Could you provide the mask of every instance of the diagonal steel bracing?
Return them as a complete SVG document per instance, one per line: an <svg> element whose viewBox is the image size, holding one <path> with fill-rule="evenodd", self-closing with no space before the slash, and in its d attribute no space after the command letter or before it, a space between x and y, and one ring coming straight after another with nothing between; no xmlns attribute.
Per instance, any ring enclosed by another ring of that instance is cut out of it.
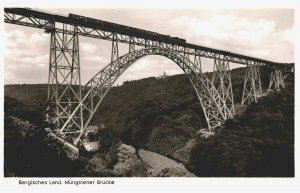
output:
<svg viewBox="0 0 300 193"><path fill-rule="evenodd" d="M213 85L215 86L218 93L223 101L219 101L219 104L223 111L226 118L232 118L235 114L235 110L233 96L232 86L229 62L225 60L225 56L218 54L214 60L214 68L213 72L212 81ZM224 101L225 103L222 102Z"/></svg>
<svg viewBox="0 0 300 193"><path fill-rule="evenodd" d="M67 120L68 122L64 129L65 130L58 130L58 133L67 138L69 137L71 138L81 132L83 126L82 109L80 108L73 117L69 120L71 114L74 110L81 102L81 81L80 72L79 45L78 36L76 33L76 27L73 27L73 29L68 29L66 24L62 29L69 30L74 30L74 34L70 35L63 33L58 33L54 28L47 31L51 33L50 48L49 72L48 85L48 99L50 107L53 112L51 113L53 116L47 119L54 124L59 128L66 124Z"/></svg>
<svg viewBox="0 0 300 193"><path fill-rule="evenodd" d="M129 40L129 52L135 51L135 39L132 37L130 37Z"/></svg>
<svg viewBox="0 0 300 193"><path fill-rule="evenodd" d="M242 104L256 101L262 94L259 70L259 66L276 69L272 72L269 87L279 88L284 87L282 71L287 72L294 68L294 64L280 63L273 62L229 52L210 48L188 43L182 39L140 29L134 29L130 27L107 22L82 16L77 16L73 14L66 16L48 13L27 8L4 8L4 22L13 24L43 29L51 34L50 56L49 67L49 78L48 99L53 110L49 112L47 119L60 128L58 131L65 139L76 139L74 143L77 143L101 102L104 97L118 77L134 62L143 56L154 54L164 56L172 60L183 69L191 81L195 89L203 109L208 125L209 129L213 129L219 126L227 119L234 115L234 109L232 93L232 87L229 70L229 62L247 65L243 91ZM111 63L100 71L97 75L92 78L85 87L81 88L78 35L93 38L112 41L112 48ZM201 72L201 57L215 60L215 70L213 79L213 83ZM118 43L124 43L129 44L129 53L119 58ZM135 50L135 46L141 46L146 49Z"/></svg>
<svg viewBox="0 0 300 193"><path fill-rule="evenodd" d="M259 64L258 66L256 62L253 62L249 61L246 68L245 76L244 81L244 85L242 99L241 103L242 105L246 104L250 104L252 102L257 102L259 97L263 96L262 95L261 78L260 80Z"/></svg>
<svg viewBox="0 0 300 193"><path fill-rule="evenodd" d="M220 95L214 94L211 93L218 93L208 78L201 72L199 68L195 67L194 63L189 60L188 58L173 52L171 50L154 47L149 47L139 50L133 51L114 60L99 72L87 83L83 89L86 93L82 100L82 103L75 108L68 121L60 128L63 130L77 113L82 106L83 111L90 114L84 118L84 128L87 128L88 125L103 99L113 84L124 71L133 63L143 57L149 55L162 55L174 61L187 75L196 91L206 117L209 129L213 129L222 125L226 118L217 101L222 101ZM76 139L74 143L77 144L84 132L83 130Z"/></svg>
<svg viewBox="0 0 300 193"><path fill-rule="evenodd" d="M283 76L283 72L282 69L278 68L273 68L271 72L269 85L269 89L276 89L274 90L280 89L285 87L284 82L285 76Z"/></svg>
<svg viewBox="0 0 300 193"><path fill-rule="evenodd" d="M195 53L194 56L194 66L199 69L199 70L201 73L199 73L201 76L202 72L202 70L201 57Z"/></svg>
<svg viewBox="0 0 300 193"><path fill-rule="evenodd" d="M42 29L47 29L53 25L53 23L61 25L56 25L57 32L63 32L70 35L74 34L74 30L67 30L60 28L62 24L71 26L76 26L77 30L76 33L81 36L112 41L114 37L113 34L117 34L117 38L120 43L130 44L130 42L137 46L147 46L164 48L172 50L181 54L184 52L191 55L196 54L199 56L206 58L214 59L217 54L221 54L226 55L226 60L231 62L245 65L250 61L254 61L263 66L269 67L278 66L282 68L286 68L288 70L294 66L294 63L278 63L264 60L222 50L219 50L188 43L184 41L180 42L176 41L169 36L161 37L161 34L153 32L149 32L149 34L144 34L137 31L133 32L124 33L124 30L128 32L129 26L126 26L117 24L113 24L109 27L107 26L103 26L101 20L93 19L90 18L87 20L92 22L81 22L77 17L84 18L84 16L73 17L53 14L28 8L4 8L4 22L7 23ZM96 24L92 21L99 21L99 24ZM146 31L141 29L136 29L142 31Z"/></svg>

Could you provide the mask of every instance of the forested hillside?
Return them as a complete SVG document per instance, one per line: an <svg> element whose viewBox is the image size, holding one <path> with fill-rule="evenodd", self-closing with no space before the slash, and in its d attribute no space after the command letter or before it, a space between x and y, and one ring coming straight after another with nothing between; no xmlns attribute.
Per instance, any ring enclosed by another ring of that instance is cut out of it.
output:
<svg viewBox="0 0 300 193"><path fill-rule="evenodd" d="M227 120L223 129L217 130L214 136L206 139L202 138L198 138L191 152L191 158L190 169L200 176L265 176L290 177L294 176L294 86L290 85L288 88L278 93L271 94L263 98L256 104L251 104L243 115L238 116L231 120Z"/></svg>
<svg viewBox="0 0 300 193"><path fill-rule="evenodd" d="M195 172L199 176L293 176L293 147L294 127L293 123L294 115L293 81L289 80L289 87L282 92L273 94L263 99L257 104L250 105L245 114L227 121L223 130L217 131L215 135L207 139L197 137L191 152L191 160L185 163L191 171ZM144 148L171 157L179 149L196 136L199 129L205 128L206 124L202 110L193 88L185 75L177 75L161 78L152 77L140 80L126 82L121 86L113 87L103 101L91 124L96 125L104 124L107 130L114 132L124 142L138 148ZM12 146L14 138L9 133L13 131L10 116L31 122L41 124L42 111L46 97L47 85L5 85L5 91L5 136L9 140L5 140L6 146ZM235 69L231 71L235 103L240 101L243 87L244 69ZM262 70L262 83L265 88L268 83L267 71ZM69 167L77 167L75 163ZM274 159L279 161L274 163Z"/></svg>

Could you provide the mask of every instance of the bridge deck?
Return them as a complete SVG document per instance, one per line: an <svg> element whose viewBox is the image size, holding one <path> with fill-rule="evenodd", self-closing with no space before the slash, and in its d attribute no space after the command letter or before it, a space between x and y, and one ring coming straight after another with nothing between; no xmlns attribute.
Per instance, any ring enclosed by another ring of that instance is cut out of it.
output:
<svg viewBox="0 0 300 193"><path fill-rule="evenodd" d="M141 46L146 45L150 40L153 47L153 43L158 46L174 49L179 52L184 52L188 54L193 54L209 58L216 58L217 55L223 55L224 60L231 62L245 65L254 61L258 65L272 67L277 66L289 69L294 67L294 63L279 63L230 52L197 45L188 43L183 39L140 29L96 19L70 14L66 16L44 12L27 8L4 8L5 15L4 19L6 23L8 23L44 29L47 30L55 25L56 22L70 25L80 27L80 31L76 32L80 35L94 38L110 40L115 32L119 35L118 41L130 44L130 38L135 38L134 44ZM63 29L67 33L73 34L75 31ZM62 29L55 27L58 31Z"/></svg>

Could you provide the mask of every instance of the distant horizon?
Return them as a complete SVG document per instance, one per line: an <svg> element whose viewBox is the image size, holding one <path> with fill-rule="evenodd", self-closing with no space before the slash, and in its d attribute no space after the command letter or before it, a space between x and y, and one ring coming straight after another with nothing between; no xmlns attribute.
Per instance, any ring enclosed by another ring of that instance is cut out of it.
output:
<svg viewBox="0 0 300 193"><path fill-rule="evenodd" d="M4 86L15 85L48 85L48 83L18 83L14 84L13 82L13 84L7 83L9 84L4 83ZM127 80L130 82L131 81L137 81L149 78L159 78L159 76L150 76L148 77L144 77L140 79ZM166 77L169 77L179 75L179 76L182 75L187 75L184 73L180 74L168 75L166 73ZM128 82L126 81L125 81L120 85L118 85L118 86L122 86L124 82ZM114 83L113 87L117 86L117 85L115 85ZM83 87L83 84L82 85Z"/></svg>
<svg viewBox="0 0 300 193"><path fill-rule="evenodd" d="M125 83L124 82L130 81L128 82L133 81L137 81L149 78L160 78L160 77L165 75L166 77L177 76L186 76L186 75L182 70L182 73L178 74L164 74L157 76L153 76L143 77L139 79L126 80L120 84L113 84L113 87L120 86L121 86ZM15 85L48 85L48 83L4 83L4 86ZM243 68L246 68L246 66L241 66L243 67L239 67L231 69L230 71ZM202 72L205 74L209 73L213 73L213 71L209 71L211 72ZM83 86L86 84L80 84Z"/></svg>

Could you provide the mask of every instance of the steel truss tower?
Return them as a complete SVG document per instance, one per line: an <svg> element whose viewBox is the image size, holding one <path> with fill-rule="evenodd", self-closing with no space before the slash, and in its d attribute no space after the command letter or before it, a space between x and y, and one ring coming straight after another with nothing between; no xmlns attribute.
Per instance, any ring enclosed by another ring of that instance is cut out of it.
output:
<svg viewBox="0 0 300 193"><path fill-rule="evenodd" d="M57 126L57 133L67 139L72 139L82 131L83 127L83 116L81 107L67 124L63 129L61 129L63 125L65 125L71 114L80 103L82 99L81 94L80 60L79 57L79 44L77 32L77 27L63 24L63 32L57 32L54 27L52 30L48 29L51 34L50 47L49 75L48 80L48 99L50 107L52 110L54 115L50 121ZM68 34L64 32L67 30L74 30L73 34Z"/></svg>
<svg viewBox="0 0 300 193"><path fill-rule="evenodd" d="M269 85L269 89L273 89L272 88L276 90L281 89L279 88L283 88L285 87L284 82L285 76L283 76L283 72L282 69L278 68L274 68L276 69L272 69L270 79Z"/></svg>
<svg viewBox="0 0 300 193"><path fill-rule="evenodd" d="M277 89L284 86L283 72L293 71L294 63L277 63L226 51L201 46L189 43L182 39L140 29L134 29L130 27L117 24L105 24L100 20L73 15L64 16L26 8L4 8L4 22L12 24L43 29L51 34L48 89L48 98L49 104L47 120L57 127L57 133L67 140L77 144L103 99L115 81L131 64L142 57L149 55L161 55L173 60L187 75L196 91L205 115L210 130L222 126L223 122L234 115L234 109L229 64L235 63L247 66L245 76L242 100L242 104L247 104L258 99L262 94L259 67L264 67L273 69L271 76L269 87ZM101 70L83 87L81 86L78 35L86 37L112 41L111 62ZM208 79L201 69L201 57L214 60L214 71L212 81ZM119 56L118 43L129 44L129 53ZM135 46L144 47L144 49L135 50Z"/></svg>
<svg viewBox="0 0 300 193"><path fill-rule="evenodd" d="M136 61L141 58L148 55L162 55L172 60L186 73L195 89L198 97L203 108L204 113L207 120L209 130L221 126L226 118L223 111L219 105L222 100L215 88L206 76L202 74L199 68L194 66L195 64L185 57L177 53L170 50L154 47L146 47L146 48L130 52L113 60L113 61L97 73L83 88L85 94L82 100L82 105L79 104L70 115L69 120L68 119L62 127L63 131L72 119L82 107L84 112L89 112L87 116L84 119L83 129L74 142L75 146L79 142L81 137L88 126L96 111L104 98L114 83L123 72ZM118 55L117 50L117 43L113 42L112 54Z"/></svg>
<svg viewBox="0 0 300 193"><path fill-rule="evenodd" d="M235 115L235 110L233 96L232 86L229 62L225 60L225 56L218 54L216 58L214 60L214 67L212 79L212 82L221 98L224 102L220 101L219 103L226 117L226 119L231 118ZM228 108L229 112L225 109Z"/></svg>
<svg viewBox="0 0 300 193"><path fill-rule="evenodd" d="M249 104L252 102L257 102L259 97L263 96L262 95L261 79L260 78L259 65L255 62L252 61L251 63L250 60L247 64L244 81L244 85L242 98L241 105L248 104Z"/></svg>

